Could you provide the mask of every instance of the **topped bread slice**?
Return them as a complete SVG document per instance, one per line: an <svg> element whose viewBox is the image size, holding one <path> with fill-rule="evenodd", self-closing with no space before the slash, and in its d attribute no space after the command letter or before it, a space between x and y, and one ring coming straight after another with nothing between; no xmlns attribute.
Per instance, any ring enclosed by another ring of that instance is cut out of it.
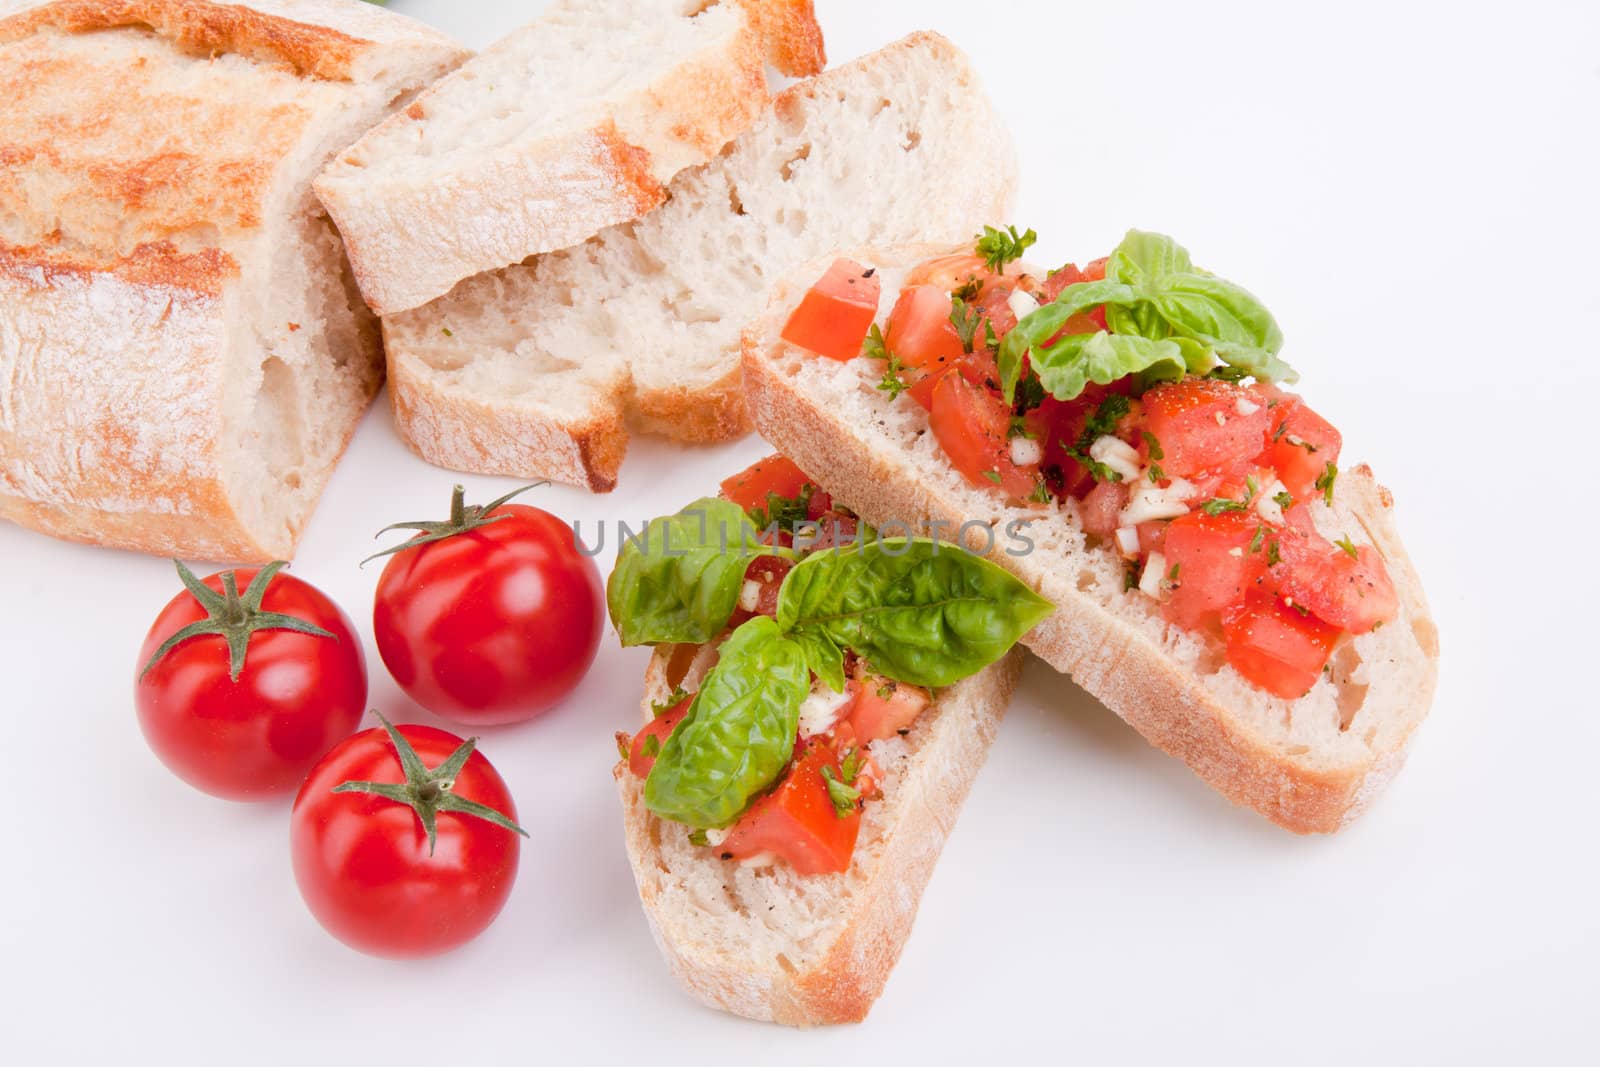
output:
<svg viewBox="0 0 1600 1067"><path fill-rule="evenodd" d="M253 8L191 0L62 0L0 17L0 516L63 537L182 557L250 561L287 557L344 447L383 378L377 326L353 289L337 235L311 193L310 180L325 161L413 92L465 58L465 49L431 28L357 0L265 0Z"/></svg>
<svg viewBox="0 0 1600 1067"><path fill-rule="evenodd" d="M824 64L822 40L808 0L558 0L539 19L503 38L432 87L333 161L315 186L344 237L359 285L371 309L383 315L406 311L444 294L461 279L579 243L605 227L635 219L664 202L667 183L682 169L705 162L758 119L768 103L765 59L792 76L815 74Z"/></svg>
<svg viewBox="0 0 1600 1067"><path fill-rule="evenodd" d="M726 441L749 432L738 366L739 330L762 309L771 282L807 260L868 234L876 241L962 240L1007 209L1017 171L1009 137L966 58L943 37L923 32L790 88L777 98L771 114L711 163L678 176L668 204L634 223L608 229L580 246L469 279L440 301L383 320L396 424L411 446L430 462L461 470L557 480L603 492L614 488L631 427L694 442Z"/></svg>
<svg viewBox="0 0 1600 1067"><path fill-rule="evenodd" d="M743 366L749 404L759 433L870 524L903 524L949 537L955 532L1056 605L1056 612L1023 637L1023 643L1122 717L1156 746L1179 757L1223 795L1298 833L1337 831L1362 812L1403 763L1407 742L1429 710L1437 674L1438 640L1418 575L1408 559L1395 525L1392 498L1364 464L1340 473L1330 503L1311 502L1310 517L1327 538L1348 537L1352 549L1371 544L1383 560L1399 597L1397 618L1339 644L1321 677L1297 700L1273 696L1245 680L1208 636L1167 623L1155 601L1126 585L1126 566L1120 554L1086 535L1074 505L1010 506L999 493L971 485L951 464L930 430L929 415L911 398L882 391L883 362L861 358L842 362L813 355L780 337L791 312L833 260L832 256L801 267L774 288L769 309L744 332ZM911 268L953 249L924 245L859 249L843 254L877 271L884 294L897 293Z"/></svg>

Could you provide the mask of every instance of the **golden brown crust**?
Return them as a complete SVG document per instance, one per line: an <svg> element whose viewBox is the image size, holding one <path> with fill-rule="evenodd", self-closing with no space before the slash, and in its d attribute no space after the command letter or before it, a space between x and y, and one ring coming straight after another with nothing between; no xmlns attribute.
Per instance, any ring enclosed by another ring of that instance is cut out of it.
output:
<svg viewBox="0 0 1600 1067"><path fill-rule="evenodd" d="M792 77L806 77L819 73L826 65L825 45L820 27L815 18L813 0L739 0L765 46L768 61L785 75Z"/></svg>
<svg viewBox="0 0 1600 1067"><path fill-rule="evenodd" d="M679 386L667 389L646 390L635 388L629 403L630 422L638 430L662 434L677 440L694 444L710 444L736 440L748 434L753 427L745 402L741 371L736 363L733 369L714 381L697 387Z"/></svg>
<svg viewBox="0 0 1600 1067"><path fill-rule="evenodd" d="M350 81L355 60L372 43L328 27L294 21L235 4L219 4L201 0L59 0L0 20L0 45L50 29L81 33L126 27L146 28L171 41L177 48L191 55L206 56L233 53L261 62L282 63L299 75L339 81Z"/></svg>
<svg viewBox="0 0 1600 1067"><path fill-rule="evenodd" d="M238 265L231 255L219 248L207 248L191 253L182 253L170 242L156 242L137 245L129 255L120 257L96 255L87 250L41 245L15 249L0 242L0 271L20 281L25 278L42 286L49 286L67 274L87 281L95 273L108 272L133 285L186 290L199 295L220 296L225 284L239 275Z"/></svg>
<svg viewBox="0 0 1600 1067"><path fill-rule="evenodd" d="M1436 677L1437 637L1418 579L1387 513L1393 499L1364 465L1348 470L1338 481L1340 504L1352 510L1383 554L1402 598L1403 617L1416 633L1427 662L1418 695L1419 709L1402 731L1366 761L1322 768L1262 737L1147 638L1085 597L1058 599L1056 613L1029 632L1022 643L1129 722L1157 747L1184 760L1196 773L1232 801L1255 808L1277 824L1298 833L1334 832L1356 817L1403 763L1406 741L1430 702ZM834 497L876 524L890 517L907 522L939 521L954 529L971 517L937 488L903 475L894 458L876 454L836 413L820 409L796 380L783 373L764 347L776 334L775 308L745 331L742 358L747 398L759 433L821 481ZM1018 562L996 546L990 558L1014 571Z"/></svg>

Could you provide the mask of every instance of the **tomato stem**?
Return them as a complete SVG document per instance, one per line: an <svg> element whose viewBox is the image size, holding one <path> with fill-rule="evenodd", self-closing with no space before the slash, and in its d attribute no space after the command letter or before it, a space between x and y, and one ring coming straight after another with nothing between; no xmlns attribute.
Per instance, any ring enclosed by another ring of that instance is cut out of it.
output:
<svg viewBox="0 0 1600 1067"><path fill-rule="evenodd" d="M166 640L154 653L141 672L141 679L172 649L191 638L204 635L222 636L227 643L230 659L230 681L237 682L244 667L250 637L259 630L288 630L313 636L339 639L333 633L305 620L287 614L261 611L261 603L268 587L277 574L287 563L281 560L272 562L259 571L241 596L237 588L237 573L231 570L221 573L223 592L219 594L207 586L180 561L174 559L180 580L206 611L208 617L183 627Z"/></svg>
<svg viewBox="0 0 1600 1067"><path fill-rule="evenodd" d="M385 533L396 530L410 530L418 532L412 538L363 559L361 566L376 559L428 543L438 541L500 521L510 515L492 515L494 511L528 490L548 485L548 481L540 481L520 487L484 505L469 505L465 503L463 485L453 485L449 518L444 521L420 521L396 523L382 528L375 536L380 537Z"/></svg>
<svg viewBox="0 0 1600 1067"><path fill-rule="evenodd" d="M407 739L380 713L373 711L389 736L406 779L404 783L385 783L369 781L346 781L333 788L333 793L360 792L380 796L411 807L416 814L427 836L430 857L436 845L436 815L442 811L479 818L525 837L530 835L506 815L488 806L459 796L451 791L458 776L475 749L477 737L468 738L436 768L428 769Z"/></svg>

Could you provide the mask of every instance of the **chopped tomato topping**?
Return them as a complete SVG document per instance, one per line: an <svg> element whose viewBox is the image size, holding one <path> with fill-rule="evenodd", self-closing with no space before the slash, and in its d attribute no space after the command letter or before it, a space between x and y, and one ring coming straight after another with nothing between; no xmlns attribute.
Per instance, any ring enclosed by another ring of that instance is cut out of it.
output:
<svg viewBox="0 0 1600 1067"><path fill-rule="evenodd" d="M657 716L633 737L629 750L629 771L642 779L649 775L661 747L687 713L694 697L690 694Z"/></svg>
<svg viewBox="0 0 1600 1067"><path fill-rule="evenodd" d="M1280 403L1271 410L1267 448L1260 461L1274 468L1287 490L1297 498L1309 494L1329 463L1337 463L1342 444L1340 432L1297 397L1281 393Z"/></svg>
<svg viewBox="0 0 1600 1067"><path fill-rule="evenodd" d="M831 800L823 773L825 766L836 779L841 776L840 755L832 742L825 740L809 741L774 790L758 798L735 823L719 852L740 860L770 852L802 874L843 873L849 866L861 824L859 807L841 817Z"/></svg>
<svg viewBox="0 0 1600 1067"><path fill-rule="evenodd" d="M1261 453L1273 415L1261 395L1235 384L1206 378L1190 377L1181 381L1158 385L1143 394L1144 429L1155 437L1164 453L1163 469L1168 476L1188 478L1210 469L1236 464L1242 457L1249 460Z"/></svg>
<svg viewBox="0 0 1600 1067"><path fill-rule="evenodd" d="M934 285L916 285L903 289L890 315L885 333L885 347L902 365L901 378L911 387L910 395L926 408L930 406L932 389L939 373L958 363L964 355L962 342L951 320L952 303L948 292Z"/></svg>
<svg viewBox="0 0 1600 1067"><path fill-rule="evenodd" d="M781 334L783 339L826 357L846 362L858 355L879 308L881 283L876 274L852 260L840 259L835 261L821 279L809 289L790 317Z"/></svg>
<svg viewBox="0 0 1600 1067"><path fill-rule="evenodd" d="M795 498L810 480L792 461L780 455L773 455L757 462L742 472L721 482L722 496L747 511L766 506L769 493L784 498Z"/></svg>
<svg viewBox="0 0 1600 1067"><path fill-rule="evenodd" d="M1179 570L1170 596L1163 606L1164 617L1186 629L1198 629L1218 620L1225 609L1243 600L1266 571L1266 530L1258 518L1249 513L1229 512L1213 516L1197 510L1172 521L1166 528L1163 551L1169 568L1175 566Z"/></svg>
<svg viewBox="0 0 1600 1067"><path fill-rule="evenodd" d="M776 617L779 592L784 579L794 565L794 561L780 556L767 555L755 557L747 566L744 579L746 587L741 589L740 604L730 619L729 626L735 626L757 615ZM748 606L746 594L749 583L755 583L755 593L753 606Z"/></svg>
<svg viewBox="0 0 1600 1067"><path fill-rule="evenodd" d="M1284 529L1278 545L1282 562L1272 569L1279 595L1325 622L1355 634L1365 634L1398 613L1398 596L1381 558L1371 546L1358 546L1353 558L1346 549L1303 529Z"/></svg>
<svg viewBox="0 0 1600 1067"><path fill-rule="evenodd" d="M1130 489L1121 481L1105 481L1094 485L1080 502L1080 521L1086 533L1104 539L1110 539L1119 525L1119 515L1128 502Z"/></svg>
<svg viewBox="0 0 1600 1067"><path fill-rule="evenodd" d="M1012 499L1027 499L1039 483L1037 465L1021 467L1012 461L1009 442L1010 410L998 396L971 384L961 374L946 374L940 377L933 391L929 425L952 464L976 487L998 487Z"/></svg>
<svg viewBox="0 0 1600 1067"><path fill-rule="evenodd" d="M1311 615L1303 615L1270 594L1253 590L1242 602L1228 608L1222 616L1227 661L1249 681L1278 696L1291 699L1302 697L1315 684L1339 636L1339 629Z"/></svg>
<svg viewBox="0 0 1600 1067"><path fill-rule="evenodd" d="M909 286L931 285L944 294L947 304L951 293L975 282L985 288L998 277L1016 278L1024 274L1027 268L1019 261L1008 262L1000 276L992 271L983 257L971 252L964 252L939 256L918 265L907 275L905 284Z"/></svg>
<svg viewBox="0 0 1600 1067"><path fill-rule="evenodd" d="M856 740L862 744L894 736L909 728L931 702L931 696L925 689L909 684L887 680L862 670L848 683L857 693L845 717Z"/></svg>

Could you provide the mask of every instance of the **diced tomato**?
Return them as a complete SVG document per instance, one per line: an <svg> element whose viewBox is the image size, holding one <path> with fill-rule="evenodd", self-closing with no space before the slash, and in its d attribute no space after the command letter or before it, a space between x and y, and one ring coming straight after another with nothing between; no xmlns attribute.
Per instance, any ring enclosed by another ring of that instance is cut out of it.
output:
<svg viewBox="0 0 1600 1067"><path fill-rule="evenodd" d="M817 529L814 537L802 540L799 545L807 551L819 551L830 548L857 543L859 536L860 521L856 516L837 511L830 510L815 518Z"/></svg>
<svg viewBox="0 0 1600 1067"><path fill-rule="evenodd" d="M774 854L802 874L842 873L848 869L860 827L859 809L840 816L833 805L822 770L827 766L836 778L840 775L839 755L834 745L825 739L808 742L774 790L758 798L733 826L719 852L740 860L764 853Z"/></svg>
<svg viewBox="0 0 1600 1067"><path fill-rule="evenodd" d="M862 745L893 736L908 728L930 704L932 698L925 689L905 683L891 681L858 669L858 675L847 683L856 690L855 699L845 717L856 740Z"/></svg>
<svg viewBox="0 0 1600 1067"><path fill-rule="evenodd" d="M1249 681L1278 696L1292 699L1302 697L1315 684L1340 634L1339 629L1311 615L1302 615L1271 594L1252 590L1245 600L1222 613L1227 661Z"/></svg>
<svg viewBox="0 0 1600 1067"><path fill-rule="evenodd" d="M1178 382L1160 384L1143 394L1144 429L1158 439L1164 452L1163 469L1169 476L1189 478L1206 470L1254 460L1262 451L1275 409L1268 409L1257 394L1236 384L1206 378L1190 377Z"/></svg>
<svg viewBox="0 0 1600 1067"><path fill-rule="evenodd" d="M1217 620L1226 608L1242 602L1266 571L1265 539L1268 532L1252 513L1229 512L1213 516L1197 510L1173 520L1166 528L1163 552L1169 567L1176 566L1179 571L1170 597L1163 606L1164 617L1187 629L1199 629ZM1255 552L1250 550L1258 530L1264 532Z"/></svg>
<svg viewBox="0 0 1600 1067"><path fill-rule="evenodd" d="M686 714L693 699L692 693L657 716L634 736L629 747L629 771L642 779L649 775L660 749Z"/></svg>
<svg viewBox="0 0 1600 1067"><path fill-rule="evenodd" d="M1080 521L1086 533L1104 539L1111 539L1118 525L1121 511L1128 505L1129 491L1127 485L1119 481L1104 481L1095 485L1080 502Z"/></svg>
<svg viewBox="0 0 1600 1067"><path fill-rule="evenodd" d="M1139 524L1136 528L1139 542L1139 551L1142 557L1146 557L1154 552L1164 552L1168 523L1164 521L1150 521Z"/></svg>
<svg viewBox="0 0 1600 1067"><path fill-rule="evenodd" d="M965 354L960 338L951 320L952 303L948 292L934 285L917 285L903 289L890 315L885 333L885 346L902 364L902 379L911 386L910 395L926 408L930 407L934 381L942 371L957 364Z"/></svg>
<svg viewBox="0 0 1600 1067"><path fill-rule="evenodd" d="M794 565L794 561L780 556L767 555L754 558L746 568L744 582L756 582L757 588L754 608L745 607L743 590L741 590L741 603L730 619L730 626L735 626L757 615L776 616L779 591L783 580Z"/></svg>
<svg viewBox="0 0 1600 1067"><path fill-rule="evenodd" d="M807 519L817 520L834 509L831 494L816 487L807 501Z"/></svg>
<svg viewBox="0 0 1600 1067"><path fill-rule="evenodd" d="M826 357L846 362L856 357L878 312L882 285L876 273L851 260L839 259L834 262L820 280L809 289L790 317L781 334L783 339Z"/></svg>
<svg viewBox="0 0 1600 1067"><path fill-rule="evenodd" d="M1296 498L1309 494L1329 463L1337 463L1342 445L1342 437L1339 431L1296 397L1282 393L1279 404L1271 410L1267 447L1260 461L1274 468L1287 490Z"/></svg>
<svg viewBox="0 0 1600 1067"><path fill-rule="evenodd" d="M905 284L909 286L926 285L936 287L943 293L948 294L975 281L985 288L998 277L1020 277L1027 269L1021 261L1008 262L1000 275L990 269L985 259L972 252L960 252L937 257L919 264L907 275Z"/></svg>
<svg viewBox="0 0 1600 1067"><path fill-rule="evenodd" d="M997 487L1010 497L1018 500L1028 498L1040 482L1037 466L1020 467L1011 460L1009 438L1010 410L998 396L971 384L961 374L944 374L933 390L930 418L931 429L952 464L974 487Z"/></svg>
<svg viewBox="0 0 1600 1067"><path fill-rule="evenodd" d="M780 455L773 455L757 462L742 472L721 482L722 496L747 511L766 506L769 493L784 498L795 498L810 480L792 461Z"/></svg>
<svg viewBox="0 0 1600 1067"><path fill-rule="evenodd" d="M1093 261L1081 270L1073 264L1068 264L1045 279L1040 288L1040 299L1042 303L1052 302L1068 286L1084 282L1103 280L1105 275L1106 258ZM1104 306L1097 306L1088 311L1070 317L1056 336L1098 332L1107 328Z"/></svg>
<svg viewBox="0 0 1600 1067"><path fill-rule="evenodd" d="M1297 524L1283 531L1278 543L1281 562L1271 570L1279 595L1329 624L1357 635L1369 632L1376 626L1395 617L1398 611L1398 596L1382 559L1371 546L1359 546L1353 558L1342 548Z"/></svg>

